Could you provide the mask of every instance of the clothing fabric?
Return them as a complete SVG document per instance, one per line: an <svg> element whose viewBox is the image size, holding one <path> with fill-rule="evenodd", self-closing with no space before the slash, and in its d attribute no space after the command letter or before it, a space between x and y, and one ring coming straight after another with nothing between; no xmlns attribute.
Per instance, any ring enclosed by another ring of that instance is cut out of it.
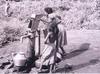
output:
<svg viewBox="0 0 100 74"><path fill-rule="evenodd" d="M50 14L49 14L46 21L49 22L45 24L46 26L43 30L44 35L44 39L46 36L48 31L47 31L49 26L52 24L52 26L54 26L60 23L60 21L59 16L58 16L54 13Z"/></svg>
<svg viewBox="0 0 100 74"><path fill-rule="evenodd" d="M52 21L51 20L51 25L50 23L47 30L48 34L46 39L48 40L46 40L45 49L43 51L41 59L41 61L43 64L44 65L50 65L56 63L58 57L59 58L61 59L61 56L59 52L58 53L58 49L57 46L55 42L57 42L58 33L59 31L57 27L58 26L54 24L57 24L55 23Z"/></svg>
<svg viewBox="0 0 100 74"><path fill-rule="evenodd" d="M61 59L61 55L58 51L57 53L56 50L56 45L53 43L49 43L51 44L45 44L45 49L43 51L42 58L41 56L41 61L43 61L43 65L49 65L55 63L55 60L58 60L54 57L55 53L56 53L56 57L60 59Z"/></svg>
<svg viewBox="0 0 100 74"><path fill-rule="evenodd" d="M67 45L67 34L64 26L61 22L61 17L55 13L53 13L49 15L50 19L55 19L55 21L59 30L58 39L58 46L64 47L62 46Z"/></svg>
<svg viewBox="0 0 100 74"><path fill-rule="evenodd" d="M67 45L67 35L64 25L60 24L58 24L59 33L58 34L58 46L61 46L64 47L62 46Z"/></svg>

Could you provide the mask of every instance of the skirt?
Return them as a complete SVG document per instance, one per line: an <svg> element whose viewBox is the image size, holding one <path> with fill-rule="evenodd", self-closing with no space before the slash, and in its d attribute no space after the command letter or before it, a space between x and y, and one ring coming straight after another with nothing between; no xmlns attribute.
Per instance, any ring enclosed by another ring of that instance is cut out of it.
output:
<svg viewBox="0 0 100 74"><path fill-rule="evenodd" d="M56 46L53 42L52 44L45 44L45 49L44 47L43 53L41 57L41 62L43 62L43 65L47 65L54 64L56 59L57 58L61 59L61 54L60 53L56 51ZM54 57L55 55L56 53L56 58Z"/></svg>
<svg viewBox="0 0 100 74"><path fill-rule="evenodd" d="M67 45L67 35L66 31L64 27L64 25L60 24L58 26L59 31L58 36L58 46L62 46L63 47L65 45Z"/></svg>

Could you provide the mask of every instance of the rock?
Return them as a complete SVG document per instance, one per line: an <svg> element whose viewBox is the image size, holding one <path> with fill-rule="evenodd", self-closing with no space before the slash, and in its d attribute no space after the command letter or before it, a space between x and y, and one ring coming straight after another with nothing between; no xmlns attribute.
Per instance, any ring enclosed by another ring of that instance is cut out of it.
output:
<svg viewBox="0 0 100 74"><path fill-rule="evenodd" d="M11 64L7 66L7 69L13 68L14 67L14 63L11 63Z"/></svg>
<svg viewBox="0 0 100 74"><path fill-rule="evenodd" d="M4 69L4 67L1 63L0 65L0 69Z"/></svg>

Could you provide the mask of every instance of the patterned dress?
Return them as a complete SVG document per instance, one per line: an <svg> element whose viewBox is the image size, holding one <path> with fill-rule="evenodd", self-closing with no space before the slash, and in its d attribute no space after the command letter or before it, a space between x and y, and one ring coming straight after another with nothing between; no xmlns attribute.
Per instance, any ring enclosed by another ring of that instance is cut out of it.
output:
<svg viewBox="0 0 100 74"><path fill-rule="evenodd" d="M48 37L47 42L45 45L45 47L42 54L41 61L43 64L44 65L49 65L54 64L57 60L58 58L61 59L61 55L58 51L57 44L54 42L57 42L58 35L59 31L57 27L57 25L54 25L57 23L53 21L52 20L49 26L48 24L48 33L47 37ZM48 36L49 35L49 38Z"/></svg>

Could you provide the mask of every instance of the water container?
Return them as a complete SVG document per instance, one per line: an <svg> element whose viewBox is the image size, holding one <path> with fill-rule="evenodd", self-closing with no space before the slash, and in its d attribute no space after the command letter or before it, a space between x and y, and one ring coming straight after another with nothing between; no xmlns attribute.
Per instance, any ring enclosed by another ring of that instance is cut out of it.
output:
<svg viewBox="0 0 100 74"><path fill-rule="evenodd" d="M26 60L27 60L25 56L24 52L20 52L15 55L13 55L13 59L15 67L16 66L25 66Z"/></svg>

